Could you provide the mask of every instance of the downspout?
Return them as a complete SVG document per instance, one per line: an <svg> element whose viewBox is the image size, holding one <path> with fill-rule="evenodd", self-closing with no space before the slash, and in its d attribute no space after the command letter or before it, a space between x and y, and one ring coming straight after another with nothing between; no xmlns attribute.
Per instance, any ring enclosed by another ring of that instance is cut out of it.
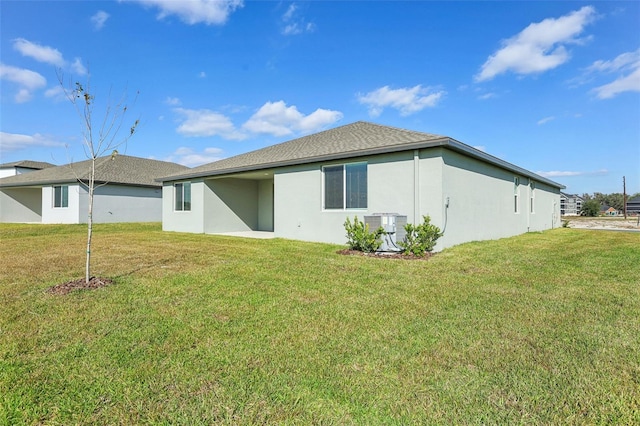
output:
<svg viewBox="0 0 640 426"><path fill-rule="evenodd" d="M417 148L414 152L414 206L414 217L413 224L417 226L420 222L420 190L419 167L419 151Z"/></svg>
<svg viewBox="0 0 640 426"><path fill-rule="evenodd" d="M530 232L531 218L531 216L533 208L532 201L533 203L532 195L533 189L532 191L531 184L531 179L529 179L529 184L527 187L527 194L528 198L527 205L528 209L527 210L527 232Z"/></svg>

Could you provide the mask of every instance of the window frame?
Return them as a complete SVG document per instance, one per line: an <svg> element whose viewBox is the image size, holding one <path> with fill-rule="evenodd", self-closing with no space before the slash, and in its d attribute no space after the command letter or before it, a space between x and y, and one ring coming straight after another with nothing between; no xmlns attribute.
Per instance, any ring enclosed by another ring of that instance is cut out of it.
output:
<svg viewBox="0 0 640 426"><path fill-rule="evenodd" d="M536 187L535 183L536 182L531 180L530 183L530 212L531 214L535 214L535 191Z"/></svg>
<svg viewBox="0 0 640 426"><path fill-rule="evenodd" d="M191 210L192 199L191 194L191 181L175 182L173 188L173 208L174 212L190 212ZM186 193L188 196L188 201L185 195ZM188 188L186 192L184 188Z"/></svg>
<svg viewBox="0 0 640 426"><path fill-rule="evenodd" d="M333 164L322 166L322 211L366 211L368 208L368 161L358 161L356 162ZM339 168L341 171L341 201L340 206L336 203L327 208L327 200L331 198L332 202L336 197L327 197L327 192L329 189L327 183L327 171L336 172ZM350 182L354 182L356 187L362 186L362 176L358 176L358 168L364 166L364 191L360 188L354 191L353 187L348 186ZM355 177L355 182L349 179ZM350 176L349 168L352 171ZM357 207L350 207L355 204Z"/></svg>
<svg viewBox="0 0 640 426"><path fill-rule="evenodd" d="M54 209L63 208L69 208L69 185L53 185L53 198L52 196L53 201L52 206ZM59 194L57 193L59 189Z"/></svg>

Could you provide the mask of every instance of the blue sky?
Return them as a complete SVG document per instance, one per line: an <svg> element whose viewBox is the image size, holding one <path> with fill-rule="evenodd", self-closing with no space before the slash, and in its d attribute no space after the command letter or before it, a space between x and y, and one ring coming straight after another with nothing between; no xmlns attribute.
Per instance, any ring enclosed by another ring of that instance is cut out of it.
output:
<svg viewBox="0 0 640 426"><path fill-rule="evenodd" d="M449 136L565 185L571 193L622 192L622 176L626 176L628 193L640 191L640 2L424 2L338 1L324 2L127 0L106 2L46 1L1 1L0 70L1 82L0 163L27 159L61 163L84 160L80 122L72 105L61 96L56 69L61 69L66 80L85 82L88 74L98 107L115 103L125 92L130 106L126 121L141 119L137 134L119 151L131 155L167 160L195 166L359 120Z"/></svg>

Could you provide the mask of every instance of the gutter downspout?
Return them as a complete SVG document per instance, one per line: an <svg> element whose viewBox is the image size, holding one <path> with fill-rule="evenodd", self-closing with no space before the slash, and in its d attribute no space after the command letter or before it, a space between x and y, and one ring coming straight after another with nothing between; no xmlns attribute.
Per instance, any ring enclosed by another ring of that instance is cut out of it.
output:
<svg viewBox="0 0 640 426"><path fill-rule="evenodd" d="M414 206L414 215L413 224L417 226L420 222L420 192L419 159L419 149L415 149L414 152Z"/></svg>

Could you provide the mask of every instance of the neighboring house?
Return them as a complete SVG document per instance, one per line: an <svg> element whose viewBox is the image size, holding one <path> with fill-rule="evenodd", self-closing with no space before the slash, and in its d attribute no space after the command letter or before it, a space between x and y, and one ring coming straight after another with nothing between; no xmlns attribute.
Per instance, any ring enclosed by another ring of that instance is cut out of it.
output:
<svg viewBox="0 0 640 426"><path fill-rule="evenodd" d="M583 198L577 195L573 194L567 194L561 191L560 196L560 208L562 216L576 216L580 215L580 214L584 200Z"/></svg>
<svg viewBox="0 0 640 426"><path fill-rule="evenodd" d="M344 224L347 217L371 215L377 213L397 213L406 216L409 223L421 223L423 215L430 215L433 223L445 231L436 249L474 240L493 239L560 226L560 190L563 186L450 138L363 122L358 122L215 162L163 178L163 230L202 233L221 233L245 231L271 231L276 237L319 242L346 243Z"/></svg>
<svg viewBox="0 0 640 426"><path fill-rule="evenodd" d="M45 162L41 162L26 160L0 164L0 178L17 175L47 168L54 167L56 166L52 164Z"/></svg>
<svg viewBox="0 0 640 426"><path fill-rule="evenodd" d="M600 210L600 215L603 216L618 216L620 212L616 209L607 205L601 205Z"/></svg>
<svg viewBox="0 0 640 426"><path fill-rule="evenodd" d="M29 223L86 223L88 216L88 191L86 185L79 182L87 183L91 164L90 160L53 167L0 179L0 222ZM187 167L173 163L121 155L102 157L96 160L96 188L94 194L94 204L93 217L95 223L161 221L162 200L161 185L155 179L168 174L187 171Z"/></svg>
<svg viewBox="0 0 640 426"><path fill-rule="evenodd" d="M640 196L636 196L638 197L631 198L627 200L626 206L626 210L628 215L640 215Z"/></svg>

